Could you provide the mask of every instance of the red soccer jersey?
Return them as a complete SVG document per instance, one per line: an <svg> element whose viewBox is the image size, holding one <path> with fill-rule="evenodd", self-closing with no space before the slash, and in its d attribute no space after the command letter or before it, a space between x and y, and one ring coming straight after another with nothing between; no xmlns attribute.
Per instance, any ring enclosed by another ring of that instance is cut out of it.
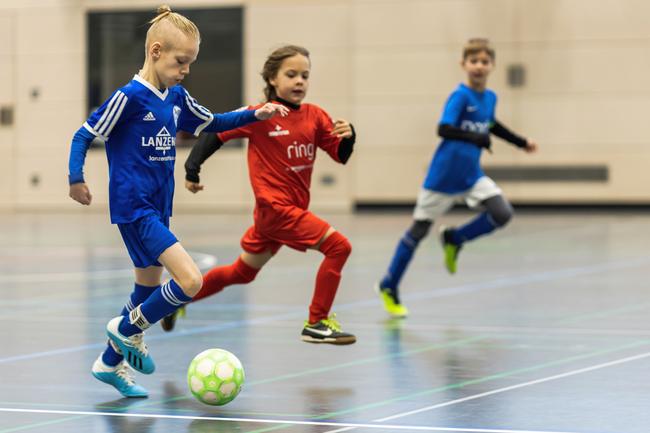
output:
<svg viewBox="0 0 650 433"><path fill-rule="evenodd" d="M326 151L335 161L340 162L337 152L341 139L332 135L333 123L328 114L318 106L311 104L303 104L297 109L291 109L287 117L276 116L269 120L256 122L243 127L217 134L222 143L235 138L249 138L248 157L249 176L258 207L263 206L295 206L305 210L309 206L311 177L316 156L316 149L320 148ZM262 105L249 108L258 108Z"/></svg>

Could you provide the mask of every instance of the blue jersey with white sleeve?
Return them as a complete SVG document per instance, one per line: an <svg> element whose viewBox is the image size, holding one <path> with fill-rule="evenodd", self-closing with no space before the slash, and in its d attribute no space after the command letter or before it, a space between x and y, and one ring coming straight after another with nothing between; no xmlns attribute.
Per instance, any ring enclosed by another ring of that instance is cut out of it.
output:
<svg viewBox="0 0 650 433"><path fill-rule="evenodd" d="M482 149L474 144L464 141L443 139L435 153L423 185L424 188L448 194L456 194L466 191L472 187L484 174L480 166L480 160ZM447 124L468 131L479 133L488 134L495 117L495 108L497 100L496 94L488 89L482 92L477 91L464 84L460 84L456 90L450 95L447 101L439 125Z"/></svg>
<svg viewBox="0 0 650 433"><path fill-rule="evenodd" d="M198 104L182 86L178 85L161 91L136 74L132 81L112 94L110 98L90 116L83 126L91 134L105 141L109 167L109 200L111 223L118 224L132 222L146 215L154 213L164 218L172 215L172 204L174 189L174 166L176 155L175 143L177 130L183 130L196 135L203 131L219 132L245 125L257 120L252 110L213 115L209 110ZM82 167L85 153L76 152L74 139L70 162L71 183L83 181Z"/></svg>

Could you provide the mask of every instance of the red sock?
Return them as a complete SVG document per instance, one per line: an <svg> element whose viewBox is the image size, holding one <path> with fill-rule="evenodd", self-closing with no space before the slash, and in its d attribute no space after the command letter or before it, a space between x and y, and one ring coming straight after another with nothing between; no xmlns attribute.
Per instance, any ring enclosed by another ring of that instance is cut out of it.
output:
<svg viewBox="0 0 650 433"><path fill-rule="evenodd" d="M259 270L251 267L238 258L235 262L230 265L216 267L212 269L203 276L203 284L201 290L193 297L192 302L195 302L206 297L216 294L228 286L235 284L245 284L254 280Z"/></svg>
<svg viewBox="0 0 650 433"><path fill-rule="evenodd" d="M328 317L331 308L341 279L341 271L347 260L351 252L351 246L347 238L338 232L334 232L322 243L319 249L325 256L317 273L315 289L311 304L309 308L309 323L313 324Z"/></svg>

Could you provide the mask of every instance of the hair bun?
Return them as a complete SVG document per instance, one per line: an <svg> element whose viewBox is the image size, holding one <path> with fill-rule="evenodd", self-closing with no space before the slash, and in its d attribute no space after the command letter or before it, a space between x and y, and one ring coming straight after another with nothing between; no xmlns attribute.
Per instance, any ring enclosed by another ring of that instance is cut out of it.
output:
<svg viewBox="0 0 650 433"><path fill-rule="evenodd" d="M158 15L171 13L172 11L170 6L166 4L163 4L157 8L157 13Z"/></svg>

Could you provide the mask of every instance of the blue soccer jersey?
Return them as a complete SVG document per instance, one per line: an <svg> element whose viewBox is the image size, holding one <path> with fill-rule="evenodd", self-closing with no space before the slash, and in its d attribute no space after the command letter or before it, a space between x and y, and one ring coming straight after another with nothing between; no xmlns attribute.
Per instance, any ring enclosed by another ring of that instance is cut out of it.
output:
<svg viewBox="0 0 650 433"><path fill-rule="evenodd" d="M136 74L131 82L114 92L109 99L90 116L83 126L93 135L105 141L109 167L109 201L111 222L115 224L132 222L148 214L155 213L164 218L171 216L174 187L174 166L176 155L175 140L177 129L197 135L203 130L217 132L235 128L256 120L253 110L213 115L209 110L202 106L180 85L161 91ZM71 164L71 171L82 172L76 161Z"/></svg>
<svg viewBox="0 0 650 433"><path fill-rule="evenodd" d="M423 185L427 189L448 194L456 194L470 189L484 174L480 166L481 148L469 142L444 139L436 150ZM482 92L476 91L464 84L460 84L456 90L451 94L447 101L439 125L447 124L468 131L479 133L489 134L490 126L494 121L497 98L495 93L488 89Z"/></svg>

